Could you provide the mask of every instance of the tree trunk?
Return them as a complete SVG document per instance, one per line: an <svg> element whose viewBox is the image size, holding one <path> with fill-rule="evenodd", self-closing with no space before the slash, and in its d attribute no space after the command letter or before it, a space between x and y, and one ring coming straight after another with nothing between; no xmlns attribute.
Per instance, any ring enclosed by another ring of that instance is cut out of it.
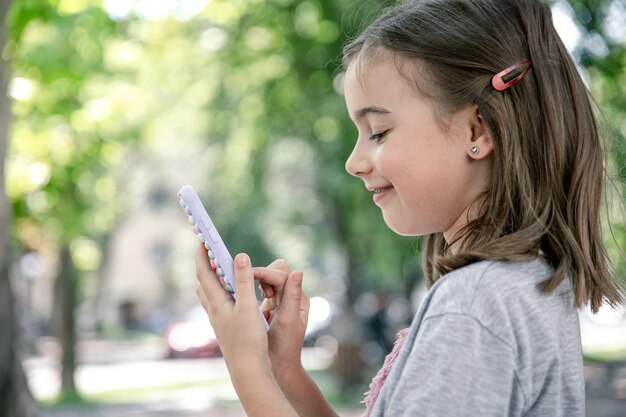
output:
<svg viewBox="0 0 626 417"><path fill-rule="evenodd" d="M74 373L76 365L75 354L75 346L76 338L74 313L75 313L77 287L76 285L77 275L71 257L70 251L68 246L64 245L61 250L60 256L61 264L61 271L56 279L54 293L54 328L55 334L62 348L61 391L62 398L75 398L79 395L76 390L74 378Z"/></svg>
<svg viewBox="0 0 626 417"><path fill-rule="evenodd" d="M18 338L13 296L9 274L10 255L9 246L9 227L10 221L9 205L5 195L5 189L4 164L6 156L8 141L9 122L11 117L10 104L7 94L9 75L9 66L4 60L0 60L0 416L15 417L32 417L38 415L38 410L35 402L29 390L17 347ZM0 0L0 50L4 49L6 37L6 16L11 1L5 0Z"/></svg>

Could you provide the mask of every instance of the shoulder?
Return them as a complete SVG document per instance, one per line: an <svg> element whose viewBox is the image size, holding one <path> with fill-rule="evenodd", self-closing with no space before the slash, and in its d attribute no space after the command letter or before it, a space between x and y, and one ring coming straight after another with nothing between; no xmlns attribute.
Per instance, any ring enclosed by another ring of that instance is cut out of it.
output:
<svg viewBox="0 0 626 417"><path fill-rule="evenodd" d="M575 314L573 295L570 282L566 279L558 289L549 294L545 293L537 286L553 274L553 269L540 259L528 261L482 261L471 264L446 274L431 288L428 305L423 320L447 314L460 314L470 317L482 326L508 342L512 342L518 330L532 326L538 326L550 316L549 322L554 322L554 317Z"/></svg>
<svg viewBox="0 0 626 417"><path fill-rule="evenodd" d="M496 399L504 399L503 410L510 406L518 410L525 409L542 395L544 404L560 404L559 396L563 386L580 399L582 371L578 317L570 281L566 280L553 292L545 293L537 286L553 274L553 268L540 260L522 262L484 261L474 263L446 274L430 289L415 318L398 362L402 365L392 378L403 389L419 381L419 393L427 389L421 381L430 381L435 396L443 391L459 393L459 383L470 391L478 387L480 391L462 397L489 400L476 406L483 410ZM424 373L424 377L416 377L406 369ZM430 396L423 404L433 403ZM453 390L440 388L454 386ZM433 411L433 415L444 415ZM511 392L502 391L511 388Z"/></svg>
<svg viewBox="0 0 626 417"><path fill-rule="evenodd" d="M461 312L468 313L476 309L480 309L484 302L496 299L516 299L520 296L520 292L525 293L537 294L537 285L550 277L553 272L551 267L538 260L526 261L497 261L486 260L473 263L453 271L441 277L431 289L431 313L452 312Z"/></svg>

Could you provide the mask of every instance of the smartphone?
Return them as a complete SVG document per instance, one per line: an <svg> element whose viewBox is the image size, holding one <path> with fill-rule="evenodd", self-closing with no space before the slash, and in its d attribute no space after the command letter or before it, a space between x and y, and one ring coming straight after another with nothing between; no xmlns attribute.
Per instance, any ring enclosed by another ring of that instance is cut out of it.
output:
<svg viewBox="0 0 626 417"><path fill-rule="evenodd" d="M187 215L189 221L193 227L193 231L197 236L199 240L205 247L209 256L212 269L217 276L224 289L236 300L236 293L233 258L227 248L220 235L197 194L191 185L184 185L180 190L178 194L179 203ZM266 328L269 332L269 324L261 312L261 314Z"/></svg>

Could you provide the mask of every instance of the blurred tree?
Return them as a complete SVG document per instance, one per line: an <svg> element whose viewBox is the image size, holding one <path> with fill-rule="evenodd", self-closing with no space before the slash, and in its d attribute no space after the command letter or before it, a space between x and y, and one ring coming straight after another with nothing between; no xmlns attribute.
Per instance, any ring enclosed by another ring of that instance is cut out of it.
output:
<svg viewBox="0 0 626 417"><path fill-rule="evenodd" d="M91 99L84 89L88 81L101 76L104 51L100 43L112 34L113 23L104 12L89 1L77 2L16 2L10 12L11 40L5 52L14 62L14 77L11 94L15 99L15 121L12 131L10 169L15 175L9 178L7 192L12 199L15 217L13 232L22 249L40 251L46 246L57 252L60 266L55 286L53 309L53 330L62 347L61 374L62 397L77 397L74 380L75 358L75 314L81 279L98 269L99 253L96 242L105 241L118 210L114 198L110 198L111 181L106 175L116 144L103 141L97 123L92 123L91 113L99 111L84 107Z"/></svg>
<svg viewBox="0 0 626 417"><path fill-rule="evenodd" d="M37 408L28 388L21 360L21 355L18 349L17 321L15 315L13 295L9 271L9 267L11 260L11 253L9 241L10 208L6 200L5 190L4 165L8 141L9 126L11 115L11 109L10 100L7 93L11 70L8 64L3 58L0 62L0 228L0 324L0 389L0 416L28 417L37 415ZM0 5L0 48L3 48L6 42L7 29L6 24L8 11L10 4L10 0L1 0Z"/></svg>

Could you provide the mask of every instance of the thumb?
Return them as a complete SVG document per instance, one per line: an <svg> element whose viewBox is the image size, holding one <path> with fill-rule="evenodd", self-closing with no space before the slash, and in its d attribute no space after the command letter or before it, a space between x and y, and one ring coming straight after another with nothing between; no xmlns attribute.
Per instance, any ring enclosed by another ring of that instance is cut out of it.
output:
<svg viewBox="0 0 626 417"><path fill-rule="evenodd" d="M303 273L300 271L295 271L290 274L285 285L283 297L280 305L279 312L283 317L283 319L287 319L291 322L292 320L299 319L299 315L301 306L302 292L302 287Z"/></svg>
<svg viewBox="0 0 626 417"><path fill-rule="evenodd" d="M244 253L240 253L235 257L234 262L235 288L237 297L237 301L236 305L240 303L248 304L249 303L254 303L255 307L257 305L256 292L255 294L253 271L252 271L250 259L248 255Z"/></svg>

